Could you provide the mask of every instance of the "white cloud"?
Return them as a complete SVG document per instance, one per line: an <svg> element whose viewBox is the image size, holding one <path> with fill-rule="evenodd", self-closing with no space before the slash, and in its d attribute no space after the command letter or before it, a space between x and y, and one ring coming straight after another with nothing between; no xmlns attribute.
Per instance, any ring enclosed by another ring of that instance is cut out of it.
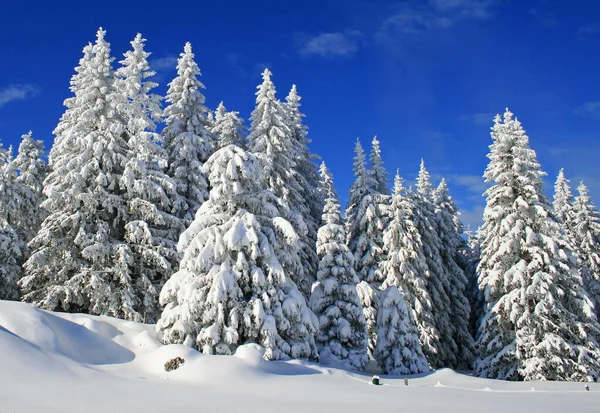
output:
<svg viewBox="0 0 600 413"><path fill-rule="evenodd" d="M5 105L11 102L16 101L25 100L33 97L39 94L40 90L37 86L29 84L13 84L6 87L0 90L0 108Z"/></svg>
<svg viewBox="0 0 600 413"><path fill-rule="evenodd" d="M351 57L357 53L359 46L359 42L362 37L362 33L355 30L348 30L344 32L323 33L313 36L302 34L298 34L299 54L303 56L317 56L327 58Z"/></svg>
<svg viewBox="0 0 600 413"><path fill-rule="evenodd" d="M492 17L496 0L431 0L417 5L410 3L402 3L394 14L384 20L376 37L380 40L387 41L408 35L419 35L432 30L447 29L463 21L470 20L484 20Z"/></svg>
<svg viewBox="0 0 600 413"><path fill-rule="evenodd" d="M452 183L466 188L470 192L475 194L480 195L488 188L488 184L486 184L483 177L478 175L466 175L450 174L447 179Z"/></svg>
<svg viewBox="0 0 600 413"><path fill-rule="evenodd" d="M460 117L461 120L470 122L475 125L489 125L489 126L493 125L493 121L496 114L489 112L479 112L468 115L464 115Z"/></svg>
<svg viewBox="0 0 600 413"><path fill-rule="evenodd" d="M577 34L580 40L581 39L585 39L591 37L600 33L600 23L596 22L580 27L577 31Z"/></svg>
<svg viewBox="0 0 600 413"><path fill-rule="evenodd" d="M483 219L484 205L474 205L472 209L460 209L460 219L463 224L465 231L469 230L474 231L483 224Z"/></svg>
<svg viewBox="0 0 600 413"><path fill-rule="evenodd" d="M150 67L156 72L168 70L175 70L177 65L178 59L176 56L167 56L159 58L153 59L150 62Z"/></svg>
<svg viewBox="0 0 600 413"><path fill-rule="evenodd" d="M600 118L600 101L593 101L591 102L587 102L575 109L575 113L579 115L591 117L596 118Z"/></svg>

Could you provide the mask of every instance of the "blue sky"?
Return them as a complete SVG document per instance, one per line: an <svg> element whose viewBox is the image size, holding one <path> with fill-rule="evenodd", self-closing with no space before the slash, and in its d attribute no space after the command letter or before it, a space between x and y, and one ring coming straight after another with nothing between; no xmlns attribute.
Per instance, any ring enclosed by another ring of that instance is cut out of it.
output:
<svg viewBox="0 0 600 413"><path fill-rule="evenodd" d="M436 182L444 175L467 223L479 223L485 201L481 196L493 115L509 107L522 122L548 178L546 188L550 192L559 168L563 167L574 188L582 178L590 188L593 201L600 202L600 79L598 45L600 38L600 2L589 0L566 2L558 0L439 0L405 1L380 0L262 1L163 2L105 1L100 3L16 1L6 0L0 10L0 139L5 146L18 144L21 134L30 130L50 148L53 130L64 110L61 102L70 95L68 85L85 43L94 40L98 26L105 28L117 62L129 47L129 41L140 31L146 39L162 94L175 73L176 60L186 41L191 41L202 75L208 107L215 108L220 100L247 119L254 105L254 93L264 67L271 68L280 99L284 99L293 83L297 84L313 143L312 150L322 156L334 174L343 204L352 180L353 145L358 136L367 148L374 134L381 140L384 161L391 174L398 168L404 177L413 181L422 157Z"/></svg>

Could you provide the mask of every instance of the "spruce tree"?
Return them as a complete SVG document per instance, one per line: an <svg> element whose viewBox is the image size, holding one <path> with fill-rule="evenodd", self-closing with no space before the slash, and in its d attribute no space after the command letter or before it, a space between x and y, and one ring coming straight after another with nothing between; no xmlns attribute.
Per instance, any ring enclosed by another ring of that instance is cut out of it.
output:
<svg viewBox="0 0 600 413"><path fill-rule="evenodd" d="M372 141L372 147L369 159L371 167L369 171L374 186L373 188L374 192L381 195L388 195L389 191L387 185L389 181L387 171L383 165L383 161L381 155L380 143L376 135Z"/></svg>
<svg viewBox="0 0 600 413"><path fill-rule="evenodd" d="M0 199L3 199L0 203L0 299L15 300L19 298L19 291L17 286L17 282L21 276L21 265L25 244L16 229L10 224L9 219L18 222L20 218L19 209L20 199L21 194L16 181L17 177L14 167L14 163L11 154L12 148L5 150L0 142Z"/></svg>
<svg viewBox="0 0 600 413"><path fill-rule="evenodd" d="M561 167L554 186L554 200L553 205L556 216L561 220L565 228L571 228L574 220L574 212L573 208L574 198L571 191L569 181L564 174L564 169Z"/></svg>
<svg viewBox="0 0 600 413"><path fill-rule="evenodd" d="M296 85L292 85L284 106L286 116L285 120L291 135L291 143L294 148L295 174L304 203L292 208L301 211L307 228L306 237L301 248L301 257L307 270L312 274L316 272L318 264L318 259L314 246L317 239L317 231L321 224L321 216L326 198L320 198L318 190L320 183L320 176L316 160L321 159L316 155L311 153L308 146L311 141L308 136L307 128L303 122L304 115L300 110L300 102L301 98L298 94Z"/></svg>
<svg viewBox="0 0 600 413"><path fill-rule="evenodd" d="M380 302L377 314L377 344L373 352L374 357L385 374L395 375L420 373L429 371L426 358L423 354L419 340L419 334L414 319L414 314L411 309L406 303L400 290L394 286L389 286L380 293Z"/></svg>
<svg viewBox="0 0 600 413"><path fill-rule="evenodd" d="M385 223L379 219L377 200L373 193L373 186L372 178L367 169L364 151L358 139L355 145L354 170L355 180L351 186L349 194L349 199L346 209L347 244L354 258L354 267L359 279L357 289L367 323L369 335L369 348L371 352L375 349L377 338L377 315L379 286L381 286L382 278L379 268L379 259L383 253L382 246L383 242L381 233Z"/></svg>
<svg viewBox="0 0 600 413"><path fill-rule="evenodd" d="M208 110L204 104L205 98L201 91L205 86L197 79L201 74L200 69L194 59L191 43L187 42L178 60L177 71L177 76L169 85L166 97L167 106L164 111L165 126L162 132L163 142L163 148L167 151L168 163L167 175L175 180L178 195L172 205L171 213L180 219L186 228L193 219L195 213L208 196L208 185L205 175L201 172L203 164L214 150L215 143L214 138L210 132L210 123L208 117Z"/></svg>
<svg viewBox="0 0 600 413"><path fill-rule="evenodd" d="M378 315L377 343L374 355L379 365L389 374L410 374L428 371L427 362L423 352L433 352L439 345L439 332L436 327L431 305L431 299L426 288L427 282L426 278L427 270L420 236L413 222L413 207L407 195L398 172L394 181L394 191L391 204L392 220L383 234L384 248L387 252L386 259L379 264L384 278L382 288L383 296L380 309L384 314ZM393 289L399 290L400 298Z"/></svg>
<svg viewBox="0 0 600 413"><path fill-rule="evenodd" d="M383 231L387 224L387 211L382 210L381 194L375 190L376 184L370 172L367 168L363 150L358 140L355 149L356 154L354 160L355 181L350 188L349 201L346 211L348 233L347 238L347 244L354 256L355 262L355 268L359 279L379 286L383 278L379 269L379 264L383 258Z"/></svg>
<svg viewBox="0 0 600 413"><path fill-rule="evenodd" d="M466 230L468 249L465 250L465 257L467 264L465 272L468 280L467 288L471 311L470 316L470 322L469 326L472 337L476 338L480 323L483 316L484 308L484 297L478 283L477 268L479 264L481 252L480 243L480 233L479 229L474 233L470 230Z"/></svg>
<svg viewBox="0 0 600 413"><path fill-rule="evenodd" d="M442 179L434 194L434 199L436 206L436 212L438 235L442 243L441 256L443 264L447 271L448 279L447 288L447 294L450 299L450 307L452 323L453 339L457 346L456 357L456 363L449 367L460 369L470 369L474 356L474 340L469 330L470 310L467 287L468 280L461 266L464 241L461 237L463 226L459 219L459 212L450 194L445 179Z"/></svg>
<svg viewBox="0 0 600 413"><path fill-rule="evenodd" d="M222 101L221 101L214 114L214 119L211 127L211 131L216 141L216 148L223 148L232 144L242 148L246 147L245 139L242 133L244 128L243 121L239 116L239 112L233 111L228 111Z"/></svg>
<svg viewBox="0 0 600 413"><path fill-rule="evenodd" d="M49 160L52 171L44 182L44 194L48 197L41 205L49 213L35 238L29 243L33 253L24 265L26 276L20 280L24 299L46 309L103 314L129 319L138 319L139 315L135 308L135 290L127 271L126 246L122 242L127 211L120 182L128 157L125 127L113 100L114 80L109 46L104 37L106 31L99 29L95 44L84 47L84 55L71 80L71 91L75 95L65 101L66 110L54 132L56 136Z"/></svg>
<svg viewBox="0 0 600 413"><path fill-rule="evenodd" d="M574 256L542 187L542 171L521 124L507 108L503 121L498 114L491 135L493 140L488 157L490 161L484 175L487 181L493 184L485 193L487 199L481 236L482 255L478 269L480 289L484 292L486 305L479 333L478 344L481 356L476 364L476 373L483 377L513 380L590 380L600 373L598 336L600 327L594 315L590 300L582 285L582 281L577 269L578 264Z"/></svg>
<svg viewBox="0 0 600 413"><path fill-rule="evenodd" d="M581 272L585 287L595 305L597 317L600 317L600 215L590 199L587 187L582 181L577 189L579 194L574 200L573 209L573 220L569 227L575 242L575 249L582 267Z"/></svg>
<svg viewBox="0 0 600 413"><path fill-rule="evenodd" d="M283 217L291 223L298 237L296 245L282 245L278 253L281 262L286 272L291 275L292 279L307 298L310 294L311 287L314 280L314 273L308 265L314 261L309 256L314 253L314 243L309 243L308 234L308 228L304 219L308 212L305 200L302 195L301 177L296 169L297 147L291 135L291 131L286 121L286 113L283 104L275 98L276 90L271 78L272 73L266 68L262 74L263 82L257 87L256 98L256 106L251 115L251 125L248 140L249 151L259 159L265 172L263 186L283 202L282 207L288 210L283 212Z"/></svg>
<svg viewBox="0 0 600 413"><path fill-rule="evenodd" d="M167 155L160 145L160 136L156 131L156 122L161 120L160 97L150 92L158 85L154 82L146 80L155 74L149 67L147 59L150 54L144 50L145 40L139 33L131 43L132 49L124 54L125 59L120 62L122 66L115 72L115 89L114 98L125 125L130 155L120 183L125 187L125 198L128 212L124 238L127 248L123 251L128 257L128 274L134 285L136 296L135 306L137 313L143 315L146 321L154 322L159 314L158 303L158 294L163 284L170 275L178 259L176 248L177 239L184 229L181 221L169 213L177 195L175 181L166 175Z"/></svg>
<svg viewBox="0 0 600 413"><path fill-rule="evenodd" d="M451 290L449 273L443 261L444 246L438 232L438 227L434 197L435 193L433 186L430 181L430 176L422 160L417 180L417 191L412 194L415 207L414 220L422 241L427 271L427 289L431 298L432 312L435 318L435 325L439 332L440 339L436 347L425 347L424 351L431 366L435 368L456 366L458 347L454 339L455 335L455 328L452 321L452 301L449 295Z"/></svg>
<svg viewBox="0 0 600 413"><path fill-rule="evenodd" d="M19 213L21 217L19 230L21 239L27 244L36 235L42 223L46 216L45 211L39 207L45 198L42 192L43 186L43 182L48 173L48 166L46 161L42 157L44 154L44 144L42 140L34 140L31 131L29 133L22 135L22 140L19 146L18 155L13 159L14 169L19 173L15 183L19 186L19 192L21 193L20 202Z"/></svg>
<svg viewBox="0 0 600 413"><path fill-rule="evenodd" d="M319 259L317 277L310 299L310 306L319 319L320 328L316 338L321 360L333 359L348 368L356 370L363 370L368 362L368 336L366 323L356 289L358 280L353 268L352 255L345 244L345 230L340 215L340 206L333 185L333 179L324 162L321 165L321 184L327 194L326 202L322 217L323 225L319 228L317 242L317 252Z"/></svg>
<svg viewBox="0 0 600 413"><path fill-rule="evenodd" d="M190 227L182 234L178 246L183 255L179 271L168 280L161 292L160 301L165 307L157 326L164 343L181 343L200 350L207 354L232 354L239 345L252 342L265 346L265 359L274 360L288 357L301 358L317 356L314 338L318 322L282 265L276 253L277 246L297 238L290 223L279 215L279 200L269 191L261 189L263 166L254 156L233 144L217 151L204 164L203 170L208 176L211 188L209 200L202 205Z"/></svg>

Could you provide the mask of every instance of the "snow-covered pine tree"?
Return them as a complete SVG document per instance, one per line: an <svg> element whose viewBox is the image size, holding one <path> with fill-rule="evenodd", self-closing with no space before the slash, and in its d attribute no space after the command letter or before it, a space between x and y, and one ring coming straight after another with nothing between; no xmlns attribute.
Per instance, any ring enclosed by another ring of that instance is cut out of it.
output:
<svg viewBox="0 0 600 413"><path fill-rule="evenodd" d="M484 297L482 292L479 288L477 273L477 268L479 264L481 251L479 234L480 234L479 227L475 233L469 229L466 231L468 248L465 251L465 257L467 264L465 267L465 271L468 281L467 289L471 312L469 326L472 337L476 338L480 323L483 316L484 308Z"/></svg>
<svg viewBox="0 0 600 413"><path fill-rule="evenodd" d="M573 220L570 226L571 232L575 242L575 249L582 267L581 272L585 287L595 305L597 317L600 317L600 215L590 199L588 190L585 184L581 182L577 189L579 194L574 200L573 209Z"/></svg>
<svg viewBox="0 0 600 413"><path fill-rule="evenodd" d="M400 290L394 286L390 286L380 292L380 301L377 313L377 344L373 352L374 357L385 374L397 375L402 374L411 374L429 371L426 358L423 354L419 340L419 333L416 327L412 310L406 303Z"/></svg>
<svg viewBox="0 0 600 413"><path fill-rule="evenodd" d="M563 168L561 168L554 185L554 200L553 205L556 216L561 220L565 229L571 228L573 223L574 215L573 207L574 199L570 187L570 181L565 177Z"/></svg>
<svg viewBox="0 0 600 413"><path fill-rule="evenodd" d="M18 230L21 239L27 244L36 235L46 215L45 211L39 207L45 198L42 192L43 186L43 182L48 173L48 166L46 161L42 157L44 153L44 144L42 140L34 140L31 131L29 133L22 135L22 140L19 146L18 155L13 159L14 168L18 173L16 180L21 196L19 210L19 214L21 217Z"/></svg>
<svg viewBox="0 0 600 413"><path fill-rule="evenodd" d="M243 134L244 126L243 121L239 116L239 112L227 110L222 100L214 113L214 119L212 122L211 131L216 141L216 148L223 148L232 144L242 148L246 148L246 143Z"/></svg>
<svg viewBox="0 0 600 413"><path fill-rule="evenodd" d="M321 176L321 185L326 190L327 196L322 218L324 224L319 228L316 246L319 259L317 277L310 299L310 306L319 319L320 328L316 340L321 360L332 359L348 368L362 371L368 363L368 336L366 323L356 288L358 280L354 271L352 255L345 244L345 229L340 216L340 206L333 184L333 179L323 161L320 168Z"/></svg>
<svg viewBox="0 0 600 413"><path fill-rule="evenodd" d="M96 43L84 47L84 55L71 80L71 90L75 95L65 101L66 110L54 132L56 136L49 160L52 171L45 180L43 192L48 197L41 205L49 213L36 236L30 243L32 254L24 265L26 275L19 282L23 290L23 299L46 309L109 315L130 319L136 318L134 285L128 275L123 242L124 226L127 213L120 181L128 156L125 128L112 99L114 77L111 64L110 47L104 37L106 32L99 28Z"/></svg>
<svg viewBox="0 0 600 413"><path fill-rule="evenodd" d="M17 282L21 276L21 265L25 244L15 229L10 225L9 220L17 222L21 219L19 212L20 197L21 195L16 182L17 176L14 166L15 166L11 155L13 149L6 150L0 142L0 199L3 199L0 203L0 299L4 299L15 300L19 298L19 293Z"/></svg>
<svg viewBox="0 0 600 413"><path fill-rule="evenodd" d="M413 222L413 208L404 188L398 171L394 181L394 191L391 204L392 219L385 231L383 237L384 242L383 249L388 252L385 260L380 263L380 268L384 278L382 287L383 292L379 310L377 332L377 344L373 355L386 374L411 374L429 371L427 362L422 349L436 349L439 345L439 332L435 326L429 294L426 288L427 282L426 278L427 270L423 253L420 236ZM399 297L394 289L399 291Z"/></svg>
<svg viewBox="0 0 600 413"><path fill-rule="evenodd" d="M369 334L369 350L373 351L377 341L377 320L378 292L383 278L379 269L379 263L383 255L383 240L382 233L385 226L385 221L381 219L379 208L378 198L374 192L374 184L371 176L366 166L366 158L360 141L357 139L355 146L354 169L355 180L351 186L346 212L347 244L354 257L354 267L360 282L357 288L367 323Z"/></svg>
<svg viewBox="0 0 600 413"><path fill-rule="evenodd" d="M444 264L443 256L445 247L438 233L438 227L434 197L434 189L430 181L430 175L425 166L422 160L417 180L417 191L412 193L415 208L414 221L421 237L427 270L427 289L431 298L432 312L435 318L435 325L439 332L440 336L437 348L433 347L423 348L429 363L433 368L456 366L458 346L454 340L456 330L452 320L452 308L449 294L451 290L448 271Z"/></svg>
<svg viewBox="0 0 600 413"><path fill-rule="evenodd" d="M182 220L186 228L194 218L195 213L208 196L208 184L205 176L201 171L203 164L213 152L215 144L213 135L210 131L210 123L208 117L208 110L204 104L205 98L201 91L205 86L196 78L202 74L195 60L191 44L187 42L178 60L177 71L177 76L169 85L166 97L167 106L164 111L165 121L165 127L162 132L163 140L163 148L167 151L168 161L167 175L175 180L178 195L173 204L171 213L178 217Z"/></svg>
<svg viewBox="0 0 600 413"><path fill-rule="evenodd" d="M292 145L295 149L295 175L299 185L304 204L292 208L302 211L307 228L306 239L301 247L301 257L308 271L312 274L317 273L318 259L314 247L316 242L318 229L322 223L321 218L325 199L320 197L318 189L320 184L320 175L316 162L320 157L310 152L308 145L311 141L308 136L307 128L303 122L304 115L300 110L300 102L301 98L298 94L296 85L292 85L284 106L286 116L285 120L290 132Z"/></svg>
<svg viewBox="0 0 600 413"><path fill-rule="evenodd" d="M573 255L542 187L542 171L521 124L507 108L503 120L498 114L492 129L489 162L484 175L487 181L493 184L484 194L487 198L481 235L482 239L481 261L478 268L480 289L485 292L486 312L480 327L478 341L480 357L475 367L478 376L512 380L591 380L600 374L599 325L577 269L578 264Z"/></svg>
<svg viewBox="0 0 600 413"><path fill-rule="evenodd" d="M383 166L383 162L381 155L380 143L376 135L372 141L372 146L369 159L371 168L369 170L373 185L373 191L378 194L383 195L388 195L389 191L387 186L389 181L387 169Z"/></svg>
<svg viewBox="0 0 600 413"><path fill-rule="evenodd" d="M175 181L166 175L167 159L166 151L160 146L160 136L156 131L156 122L161 120L160 97L151 92L158 84L147 79L155 74L149 67L147 59L150 54L144 50L145 40L139 33L131 43L132 49L124 54L125 59L120 62L121 66L115 73L115 92L113 98L126 126L130 157L125 167L121 181L124 187L128 213L124 240L128 248L123 251L128 257L128 272L134 286L137 298L134 306L137 314L144 316L145 321L154 322L160 314L158 306L158 295L164 283L172 273L172 269L178 261L176 246L177 241L184 228L181 220L169 213L177 194Z"/></svg>
<svg viewBox="0 0 600 413"><path fill-rule="evenodd" d="M470 369L474 358L474 340L469 330L470 312L470 307L467 288L468 280L461 266L462 260L462 251L465 243L460 235L464 232L462 224L459 218L460 213L449 193L445 179L442 179L434 194L436 209L438 235L443 245L441 252L442 261L449 277L447 294L450 299L451 318L453 322L454 341L457 346L456 363L450 367L461 369Z"/></svg>
<svg viewBox="0 0 600 413"><path fill-rule="evenodd" d="M264 178L263 187L273 193L282 203L282 207L288 211L282 214L292 225L298 236L298 242L294 245L273 246L277 251L279 259L284 269L291 277L305 297L309 297L315 273L308 265L317 261L309 256L314 254L314 243L309 243L307 226L304 219L308 214L308 210L305 200L302 195L301 177L296 169L297 150L297 146L292 138L290 129L286 121L286 114L284 106L275 97L276 90L271 78L272 73L266 68L262 74L263 82L257 87L256 98L256 106L251 115L251 125L248 140L248 150L261 161L264 171Z"/></svg>
<svg viewBox="0 0 600 413"><path fill-rule="evenodd" d="M238 346L251 341L266 347L265 359L271 360L289 357L299 358L317 356L314 338L318 325L318 321L278 259L275 249L285 243L294 241L297 237L290 223L279 215L278 200L271 192L260 188L263 165L253 155L233 145L217 150L204 164L203 172L207 174L211 188L209 199L201 206L193 222L180 238L178 248L184 254L179 270L168 280L161 292L160 301L165 307L157 326L164 343L182 343L208 354L232 354Z"/></svg>
<svg viewBox="0 0 600 413"><path fill-rule="evenodd" d="M354 168L356 180L351 187L348 206L346 211L348 232L347 243L355 259L355 268L360 279L379 287L383 279L378 264L384 259L383 242L383 232L389 220L389 210L386 185L387 179L387 173L383 168L377 138L373 142L373 150L370 158L375 161L378 168L375 175L372 170L367 170L364 153L358 140L355 149ZM384 189L386 193L381 193L379 189Z"/></svg>

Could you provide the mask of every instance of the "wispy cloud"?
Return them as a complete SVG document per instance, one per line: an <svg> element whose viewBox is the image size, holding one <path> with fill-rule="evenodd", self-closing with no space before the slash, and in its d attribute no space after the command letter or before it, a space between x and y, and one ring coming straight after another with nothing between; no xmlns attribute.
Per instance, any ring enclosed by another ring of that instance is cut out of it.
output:
<svg viewBox="0 0 600 413"><path fill-rule="evenodd" d="M577 34L578 38L583 40L596 35L600 33L600 24L599 22L595 22L581 27L577 30Z"/></svg>
<svg viewBox="0 0 600 413"><path fill-rule="evenodd" d="M164 57L156 58L151 60L150 63L151 68L155 71L176 70L178 58L175 56L166 56Z"/></svg>
<svg viewBox="0 0 600 413"><path fill-rule="evenodd" d="M574 112L579 115L584 116L600 119L600 101L594 101L590 102L587 102L576 108Z"/></svg>
<svg viewBox="0 0 600 413"><path fill-rule="evenodd" d="M351 57L356 54L359 48L359 43L363 37L362 33L356 30L348 30L341 32L323 33L311 36L305 33L297 33L298 53L305 57L316 56L326 58L336 58Z"/></svg>
<svg viewBox="0 0 600 413"><path fill-rule="evenodd" d="M485 20L490 18L494 15L495 0L430 0L421 4L405 3L399 5L397 11L383 22L376 36L380 41L393 40L400 37L420 35L433 30L447 29L461 22L469 20Z"/></svg>
<svg viewBox="0 0 600 413"><path fill-rule="evenodd" d="M475 194L480 195L488 188L488 184L486 184L483 177L478 175L466 175L452 174L447 177L449 182L466 188L468 192Z"/></svg>
<svg viewBox="0 0 600 413"><path fill-rule="evenodd" d="M467 115L460 116L460 120L469 122L475 125L492 125L495 114L488 112L480 112Z"/></svg>
<svg viewBox="0 0 600 413"><path fill-rule="evenodd" d="M0 90L0 108L9 103L16 101L20 101L28 99L34 97L40 93L40 89L36 86L31 84L13 84L1 89Z"/></svg>
<svg viewBox="0 0 600 413"><path fill-rule="evenodd" d="M470 230L474 232L483 224L483 219L484 205L473 205L471 209L460 209L460 219L466 231Z"/></svg>

